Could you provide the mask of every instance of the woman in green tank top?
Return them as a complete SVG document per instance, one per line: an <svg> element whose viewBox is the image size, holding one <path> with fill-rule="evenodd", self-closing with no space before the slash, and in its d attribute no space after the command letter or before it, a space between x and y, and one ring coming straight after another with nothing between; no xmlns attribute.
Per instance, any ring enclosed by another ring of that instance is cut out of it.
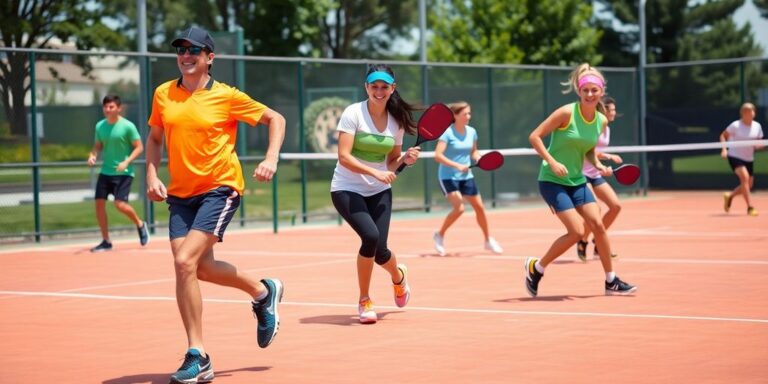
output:
<svg viewBox="0 0 768 384"><path fill-rule="evenodd" d="M607 118L599 111L601 98L605 92L605 79L599 71L585 63L578 66L570 75L565 92L576 91L580 101L560 107L547 117L528 137L533 147L543 159L538 178L540 191L544 199L566 228L567 233L556 239L541 259L530 257L525 261L526 287L530 295L534 297L538 294L538 285L547 266L579 241L585 232L585 225L589 226L594 235L600 258L605 274L605 295L632 294L638 288L619 279L613 271L610 244L605 227L602 222L598 206L593 195L586 185L586 179L582 172L585 157L604 176L612 176L612 169L601 164L596 155L595 148L599 136L607 125ZM550 135L549 147L545 147L543 139Z"/></svg>

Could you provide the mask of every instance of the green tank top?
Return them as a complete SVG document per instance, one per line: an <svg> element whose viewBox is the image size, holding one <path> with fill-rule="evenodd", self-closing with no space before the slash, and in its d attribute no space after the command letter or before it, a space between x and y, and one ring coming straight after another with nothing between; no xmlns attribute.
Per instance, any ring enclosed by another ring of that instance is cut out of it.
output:
<svg viewBox="0 0 768 384"><path fill-rule="evenodd" d="M551 156L567 168L568 174L564 177L557 176L546 161L542 160L538 180L550 182L568 186L575 186L587 183L582 171L585 155L588 151L596 146L602 125L602 115L597 112L594 119L588 123L582 116L579 103L573 103L571 117L567 127L555 129L550 136L550 142L547 149Z"/></svg>

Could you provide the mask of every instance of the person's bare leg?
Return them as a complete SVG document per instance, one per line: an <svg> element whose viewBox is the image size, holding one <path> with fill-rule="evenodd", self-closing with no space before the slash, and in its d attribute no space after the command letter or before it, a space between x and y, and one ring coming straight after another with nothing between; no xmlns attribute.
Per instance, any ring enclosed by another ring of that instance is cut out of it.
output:
<svg viewBox="0 0 768 384"><path fill-rule="evenodd" d="M583 218L585 223L590 226L595 238L595 244L598 249L601 263L605 272L613 272L612 265L610 244L605 227L600 216L600 212L596 203L588 203L576 208L578 212Z"/></svg>
<svg viewBox="0 0 768 384"><path fill-rule="evenodd" d="M202 298L197 273L199 264L204 255L210 253L213 246L219 239L214 235L193 229L188 233L186 237L173 239L171 244L174 260L174 266L176 278L176 299L188 339L188 347L197 349L205 356L202 331Z"/></svg>
<svg viewBox="0 0 768 384"><path fill-rule="evenodd" d="M545 254L540 260L540 264L544 267L548 266L552 262L558 257L564 253L578 241L582 236L584 225L582 217L577 212L575 209L567 209L567 210L555 213L556 215L566 228L567 232L566 234L561 236L555 240Z"/></svg>
<svg viewBox="0 0 768 384"><path fill-rule="evenodd" d="M264 294L267 289L264 284L243 273L235 266L225 261L215 260L212 247L207 254L203 255L198 265L197 275L198 279L204 281L219 285L236 288L248 293L254 300L258 297Z"/></svg>
<svg viewBox="0 0 768 384"><path fill-rule="evenodd" d="M359 300L366 298L370 298L369 293L370 285L372 274L374 261L374 257L364 257L358 254L357 259L357 269L359 289L360 293Z"/></svg>
<svg viewBox="0 0 768 384"><path fill-rule="evenodd" d="M106 199L95 199L95 209L97 221L98 223L103 240L110 242L108 227L108 221L106 213Z"/></svg>
<svg viewBox="0 0 768 384"><path fill-rule="evenodd" d="M736 168L735 173L739 179L740 183L739 188L741 194L743 194L745 202L748 207L752 207L751 196L751 190L753 179L749 174L746 167L742 166Z"/></svg>
<svg viewBox="0 0 768 384"><path fill-rule="evenodd" d="M472 196L465 196L465 199L470 203L473 208L475 212L476 220L483 234L485 241L488 241L490 237L487 218L481 196L480 194Z"/></svg>
<svg viewBox="0 0 768 384"><path fill-rule="evenodd" d="M143 221L141 220L133 208L128 202L119 200L115 200L114 204L117 210L130 219L137 227L141 226Z"/></svg>
<svg viewBox="0 0 768 384"><path fill-rule="evenodd" d="M606 204L608 210L603 214L602 219L603 224L606 230L614 223L622 208L618 196L613 188L608 183L604 183L592 189L594 192L598 200Z"/></svg>
<svg viewBox="0 0 768 384"><path fill-rule="evenodd" d="M455 191L446 195L446 199L448 200L451 205L452 209L445 218L441 227L439 231L439 235L444 237L449 227L455 223L458 219L464 212L464 206L461 193L457 191Z"/></svg>

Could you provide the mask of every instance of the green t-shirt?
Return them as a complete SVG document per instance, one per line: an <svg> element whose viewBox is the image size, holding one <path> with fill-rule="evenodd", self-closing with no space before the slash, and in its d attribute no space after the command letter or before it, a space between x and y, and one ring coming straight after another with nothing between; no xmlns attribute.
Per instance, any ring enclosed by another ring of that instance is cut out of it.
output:
<svg viewBox="0 0 768 384"><path fill-rule="evenodd" d="M587 183L582 171L586 153L596 146L601 131L603 115L597 111L595 118L589 122L584 120L578 103L574 103L570 121L566 127L554 130L550 136L548 151L553 158L567 168L568 174L564 177L557 176L546 161L542 160L538 180L550 182L568 186L575 186Z"/></svg>
<svg viewBox="0 0 768 384"><path fill-rule="evenodd" d="M133 150L133 141L142 139L135 125L130 121L121 116L115 124L111 124L105 119L98 122L95 128L95 140L102 143L102 160L103 164L100 172L105 175L113 176L126 175L133 177L135 176L132 162L123 172L117 172L117 168L118 164L128 158Z"/></svg>

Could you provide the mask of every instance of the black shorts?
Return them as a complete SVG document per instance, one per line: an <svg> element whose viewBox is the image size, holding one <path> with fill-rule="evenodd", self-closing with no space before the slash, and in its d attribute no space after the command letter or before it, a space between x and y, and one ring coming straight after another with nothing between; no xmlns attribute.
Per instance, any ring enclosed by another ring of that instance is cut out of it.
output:
<svg viewBox="0 0 768 384"><path fill-rule="evenodd" d="M108 195L112 194L116 200L128 202L133 177L125 175L117 175L113 176L100 173L97 182L95 190L95 199L107 199Z"/></svg>
<svg viewBox="0 0 768 384"><path fill-rule="evenodd" d="M731 168L734 172L738 167L744 166L747 170L749 175L753 177L753 166L754 162L751 162L747 161L737 158L729 156L728 157L728 161Z"/></svg>

